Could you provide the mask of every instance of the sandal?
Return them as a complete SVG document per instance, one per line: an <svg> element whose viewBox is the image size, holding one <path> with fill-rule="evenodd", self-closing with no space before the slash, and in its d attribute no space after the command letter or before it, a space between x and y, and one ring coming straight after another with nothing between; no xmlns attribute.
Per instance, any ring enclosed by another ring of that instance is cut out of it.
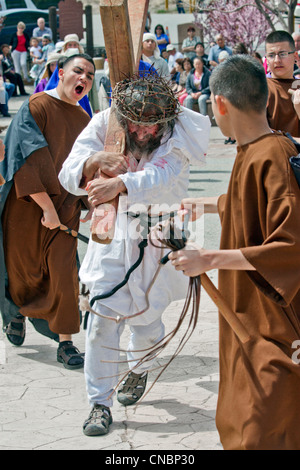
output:
<svg viewBox="0 0 300 470"><path fill-rule="evenodd" d="M85 435L90 436L94 436L107 434L109 431L109 427L112 422L112 416L109 408L103 405L99 404L94 404L93 409L92 409L88 418L83 425L83 431Z"/></svg>
<svg viewBox="0 0 300 470"><path fill-rule="evenodd" d="M72 341L65 341L60 343L57 352L57 361L63 364L66 369L78 369L84 367L84 353L80 353L80 351L74 346Z"/></svg>
<svg viewBox="0 0 300 470"><path fill-rule="evenodd" d="M125 406L133 405L141 398L146 388L147 379L148 375L147 373L137 374L130 372L127 378L123 381L121 386L118 391L117 398L118 401Z"/></svg>
<svg viewBox="0 0 300 470"><path fill-rule="evenodd" d="M19 347L20 346L24 343L25 337L26 328L25 317L24 317L20 314L18 314L7 326L4 330L6 334L8 340L14 345Z"/></svg>

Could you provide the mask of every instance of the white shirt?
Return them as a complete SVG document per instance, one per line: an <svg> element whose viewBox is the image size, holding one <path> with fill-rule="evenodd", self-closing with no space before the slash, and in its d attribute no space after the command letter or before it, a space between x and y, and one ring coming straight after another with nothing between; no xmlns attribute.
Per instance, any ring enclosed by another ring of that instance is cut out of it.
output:
<svg viewBox="0 0 300 470"><path fill-rule="evenodd" d="M203 164L209 139L210 123L209 118L184 108L175 125L173 136L166 141L162 140L162 144L146 159L141 159L136 172L130 171L120 177L126 186L128 195L120 197L118 214L114 240L109 244L100 244L90 239L86 254L80 270L80 279L87 286L91 293L91 298L110 290L122 281L127 271L138 259L140 237L136 237L136 220L126 216L126 211L139 212L142 206L147 209L150 204L156 205L157 211L161 212L163 206L167 211L178 209L183 198L187 196L189 181L189 164L198 165ZM75 195L87 195L86 191L79 188L83 166L86 160L97 151L103 150L110 111L110 108L95 115L77 139L59 174L59 180L64 188ZM127 284L111 297L98 301L121 315L133 315L146 307L145 294L157 270L160 258L170 250L162 251L148 243L141 265L132 273ZM135 324L149 324L159 317L172 301L184 298L187 294L188 278L173 268L172 264L168 263L162 267L154 284L149 293L150 308L143 314L130 321Z"/></svg>
<svg viewBox="0 0 300 470"><path fill-rule="evenodd" d="M180 58L183 59L184 57L182 53L178 51L173 55L169 54L168 63L169 71L171 72L173 69L175 65L176 60Z"/></svg>

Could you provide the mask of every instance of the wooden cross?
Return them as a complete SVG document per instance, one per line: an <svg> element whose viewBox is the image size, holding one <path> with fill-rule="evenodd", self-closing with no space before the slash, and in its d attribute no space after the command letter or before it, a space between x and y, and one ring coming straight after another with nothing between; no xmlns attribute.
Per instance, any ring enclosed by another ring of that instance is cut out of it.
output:
<svg viewBox="0 0 300 470"><path fill-rule="evenodd" d="M149 0L100 0L100 12L102 24L109 69L110 80L112 89L119 82L132 75L138 71L141 54L142 44L142 38L144 33L148 10ZM106 244L112 241L114 233L114 226L118 205L118 197L112 201L97 207L94 211L91 227L92 240ZM118 123L114 111L114 106L112 106L105 144L104 150L124 154L125 150L125 135L124 131ZM105 174L101 173L101 177L107 177Z"/></svg>

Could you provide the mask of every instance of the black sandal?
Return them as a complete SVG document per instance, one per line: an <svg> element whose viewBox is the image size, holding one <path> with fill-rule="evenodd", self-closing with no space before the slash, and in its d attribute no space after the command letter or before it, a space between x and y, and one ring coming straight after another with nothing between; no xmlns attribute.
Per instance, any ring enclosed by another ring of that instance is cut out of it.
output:
<svg viewBox="0 0 300 470"><path fill-rule="evenodd" d="M74 346L72 341L65 341L60 343L57 352L57 361L63 364L66 369L78 369L84 367L84 353L80 353L80 351Z"/></svg>
<svg viewBox="0 0 300 470"><path fill-rule="evenodd" d="M4 330L6 334L8 340L14 345L19 347L20 346L24 343L25 337L26 328L25 317L24 317L20 314L18 314L16 318L14 318Z"/></svg>

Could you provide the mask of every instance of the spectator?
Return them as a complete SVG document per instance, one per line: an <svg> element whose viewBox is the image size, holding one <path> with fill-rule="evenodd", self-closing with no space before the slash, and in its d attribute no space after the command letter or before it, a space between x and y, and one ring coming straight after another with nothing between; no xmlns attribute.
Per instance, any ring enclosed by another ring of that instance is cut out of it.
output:
<svg viewBox="0 0 300 470"><path fill-rule="evenodd" d="M45 69L49 54L54 51L55 47L53 42L48 34L44 34L42 38L42 57L39 59L35 59L35 64L36 64L41 67L40 68L37 75L35 79L35 84L36 86L45 70Z"/></svg>
<svg viewBox="0 0 300 470"><path fill-rule="evenodd" d="M0 78L0 88L4 87L4 100L1 99L0 108L0 112L3 116L4 117L11 117L8 110L8 102L15 90L15 85L11 83L7 83L3 81L3 77L1 75Z"/></svg>
<svg viewBox="0 0 300 470"><path fill-rule="evenodd" d="M37 79L41 70L42 67L43 69L43 66L36 63L36 60L38 60L42 58L43 53L42 48L39 44L39 40L35 37L31 37L30 42L30 56L33 63L33 65L29 73L30 75L33 79Z"/></svg>
<svg viewBox="0 0 300 470"><path fill-rule="evenodd" d="M295 51L295 44L291 35L287 31L277 31L270 33L266 39L266 56L271 77L267 79L269 94L267 109L267 117L271 129L289 133L294 137L300 138L300 125L299 118L293 105L292 97L289 92L291 88L296 89L294 74L294 65L298 55L297 51Z"/></svg>
<svg viewBox="0 0 300 470"><path fill-rule="evenodd" d="M261 64L262 66L264 62L263 63L263 59L261 55L257 52L253 52L252 55L252 57L258 60Z"/></svg>
<svg viewBox="0 0 300 470"><path fill-rule="evenodd" d="M183 60L185 59L180 58L176 60L174 66L175 72L172 78L173 83L172 88L173 91L177 93L177 92L182 90L183 87L185 87L185 83L186 79L183 80L183 76L181 79L181 77L184 72L183 65Z"/></svg>
<svg viewBox="0 0 300 470"><path fill-rule="evenodd" d="M189 58L193 60L195 56L195 50L196 44L201 42L201 41L200 37L196 36L196 31L194 27L193 26L189 26L187 30L187 34L189 36L183 40L182 47L182 51L184 54L184 56Z"/></svg>
<svg viewBox="0 0 300 470"><path fill-rule="evenodd" d="M183 62L183 66L185 73L186 77L185 78L186 80L189 73L190 73L193 67L193 62L192 60L188 58L184 58Z"/></svg>
<svg viewBox="0 0 300 470"><path fill-rule="evenodd" d="M15 72L14 67L13 61L10 52L10 48L8 44L4 44L1 46L2 56L2 66L4 81L8 78L9 82L15 85L15 89L12 96L17 96L17 88L18 86L20 95L25 96L29 94L25 90L23 80L21 75Z"/></svg>
<svg viewBox="0 0 300 470"><path fill-rule="evenodd" d="M230 55L229 54L226 50L222 50L219 55L218 61L219 59L219 64L220 64L224 62L229 59ZM225 139L224 144L226 145L230 144L232 145L236 143L236 140L232 138L229 135L229 137ZM238 51L237 53L234 54L238 54ZM239 48L235 49L238 50L238 49Z"/></svg>
<svg viewBox="0 0 300 470"><path fill-rule="evenodd" d="M184 2L181 0L176 0L176 4L177 10L179 14L182 13L184 14L185 12L184 6Z"/></svg>
<svg viewBox="0 0 300 470"><path fill-rule="evenodd" d="M224 50L220 52L219 57L219 64L223 62L229 58L230 56L227 51Z"/></svg>
<svg viewBox="0 0 300 470"><path fill-rule="evenodd" d="M12 35L10 41L11 53L14 65L14 68L17 74L18 72L20 75L22 70L24 80L28 83L30 82L27 69L27 60L28 52L30 44L30 40L29 36L25 31L26 25L20 21L17 25L17 32Z"/></svg>
<svg viewBox="0 0 300 470"><path fill-rule="evenodd" d="M208 68L209 68L209 63L208 56L205 52L204 46L202 42L198 42L195 46L194 52L194 56L192 60L194 60L194 58L198 57L202 58L203 61L205 66Z"/></svg>
<svg viewBox="0 0 300 470"><path fill-rule="evenodd" d="M194 104L198 104L200 113L203 115L207 115L207 104L206 102L210 95L209 81L211 73L204 65L202 58L195 58L193 63L194 69L190 73L187 78L186 85L186 90L188 95L184 103L184 106L190 109L193 109Z"/></svg>
<svg viewBox="0 0 300 470"><path fill-rule="evenodd" d="M166 47L169 43L170 42L168 37L164 30L163 26L159 24L155 28L154 33L156 37L157 42L160 53L161 53L162 50L166 48Z"/></svg>
<svg viewBox="0 0 300 470"><path fill-rule="evenodd" d="M147 15L145 27L145 32L149 32L151 31L151 27L152 21L150 10L149 12L148 10Z"/></svg>
<svg viewBox="0 0 300 470"><path fill-rule="evenodd" d="M154 34L148 33L144 33L143 37L142 48L142 59L143 61L152 65L160 76L164 77L167 81L171 78L168 65L164 59L160 55L157 39Z"/></svg>
<svg viewBox="0 0 300 470"><path fill-rule="evenodd" d="M34 91L34 94L39 92L44 91L45 88L50 78L55 70L59 59L62 55L58 53L54 52L50 52L52 53L49 53L44 73L41 79L37 85Z"/></svg>
<svg viewBox="0 0 300 470"><path fill-rule="evenodd" d="M162 53L160 54L163 59L167 62L168 62L169 54L166 49L164 49L160 52Z"/></svg>
<svg viewBox="0 0 300 470"><path fill-rule="evenodd" d="M298 33L294 32L292 35L293 41L294 39L295 47L296 51L300 51L300 33Z"/></svg>
<svg viewBox="0 0 300 470"><path fill-rule="evenodd" d="M60 53L62 53L62 49L64 45L64 41L58 41L57 43L56 41L55 48L55 52Z"/></svg>
<svg viewBox="0 0 300 470"><path fill-rule="evenodd" d="M213 67L217 66L219 62L219 56L220 52L224 50L228 52L229 55L232 55L232 51L230 47L226 46L224 38L222 34L218 34L216 37L216 45L212 46L209 52L209 56L208 58L210 66Z"/></svg>
<svg viewBox="0 0 300 470"><path fill-rule="evenodd" d="M39 46L39 42L38 38L34 37L31 37L30 42L30 51L29 49L31 59L34 60L35 58L40 59L42 56L42 48L43 47Z"/></svg>
<svg viewBox="0 0 300 470"><path fill-rule="evenodd" d="M62 46L62 53L65 53L69 49L68 54L71 53L75 54L76 53L83 53L84 51L83 46L80 44L78 35L76 34L69 34L64 37L64 43Z"/></svg>
<svg viewBox="0 0 300 470"><path fill-rule="evenodd" d="M191 59L187 58L184 58L182 63L183 67L183 72L180 72L180 80L182 84L184 81L184 87L180 92L178 95L178 99L181 104L182 105L183 105L186 98L187 98L188 94L186 90L186 84L187 78L193 67L193 63Z"/></svg>
<svg viewBox="0 0 300 470"><path fill-rule="evenodd" d="M45 19L41 17L37 21L37 27L33 29L32 36L36 37L39 41L39 44L42 48L42 38L44 34L46 34L50 36L51 40L53 39L53 36L51 28L45 26Z"/></svg>
<svg viewBox="0 0 300 470"><path fill-rule="evenodd" d="M178 59L183 59L184 57L182 53L177 51L174 45L170 44L169 44L166 49L169 55L168 58L168 65L171 76L175 73L175 61Z"/></svg>
<svg viewBox="0 0 300 470"><path fill-rule="evenodd" d="M243 54L248 54L248 52L247 48L244 43L240 42L234 46L232 51L234 55L238 54L242 55Z"/></svg>

